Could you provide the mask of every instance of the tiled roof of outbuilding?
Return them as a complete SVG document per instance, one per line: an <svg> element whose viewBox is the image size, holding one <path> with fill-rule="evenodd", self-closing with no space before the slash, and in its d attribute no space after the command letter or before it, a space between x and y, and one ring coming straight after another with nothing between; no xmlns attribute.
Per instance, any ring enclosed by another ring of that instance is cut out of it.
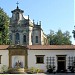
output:
<svg viewBox="0 0 75 75"><path fill-rule="evenodd" d="M9 46L10 45L0 45L0 50L6 50Z"/></svg>
<svg viewBox="0 0 75 75"><path fill-rule="evenodd" d="M28 48L31 50L75 50L75 45L28 45Z"/></svg>
<svg viewBox="0 0 75 75"><path fill-rule="evenodd" d="M75 45L27 45L27 47L29 50L75 50ZM10 48L10 45L0 45L0 50L6 50ZM23 48L26 47L26 46L22 46ZM17 45L17 47L18 47L18 46Z"/></svg>

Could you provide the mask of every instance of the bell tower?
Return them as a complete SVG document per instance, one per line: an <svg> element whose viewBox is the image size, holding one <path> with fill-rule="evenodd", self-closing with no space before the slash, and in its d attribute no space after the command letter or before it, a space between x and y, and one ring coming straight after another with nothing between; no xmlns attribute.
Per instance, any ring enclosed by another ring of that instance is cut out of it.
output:
<svg viewBox="0 0 75 75"><path fill-rule="evenodd" d="M22 41L23 37L22 39L23 35L22 37L23 33L23 26L24 22L22 25L22 23L24 20L23 13L25 12L23 10L19 9L18 5L19 3L17 1L16 5L17 4L16 10L15 8L12 12L11 10L12 16L10 19L10 24L9 28L10 40L12 44L22 44Z"/></svg>
<svg viewBox="0 0 75 75"><path fill-rule="evenodd" d="M15 10L11 11L12 13L12 21L16 22L17 23L21 20L22 20L23 15L24 11L20 9L19 9L18 5L19 3L17 1L16 5L17 3L17 8Z"/></svg>

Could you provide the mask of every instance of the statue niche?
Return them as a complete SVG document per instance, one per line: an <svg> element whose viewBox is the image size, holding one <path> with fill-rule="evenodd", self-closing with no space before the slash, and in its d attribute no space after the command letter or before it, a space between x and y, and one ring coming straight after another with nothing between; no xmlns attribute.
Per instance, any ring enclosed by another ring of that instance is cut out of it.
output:
<svg viewBox="0 0 75 75"><path fill-rule="evenodd" d="M18 62L15 63L15 67L18 68L22 68L23 66L22 65L22 61L21 63L18 59Z"/></svg>
<svg viewBox="0 0 75 75"><path fill-rule="evenodd" d="M14 73L19 73L17 74L22 73L24 73L23 63L18 60L15 64L16 71L15 69L13 72Z"/></svg>

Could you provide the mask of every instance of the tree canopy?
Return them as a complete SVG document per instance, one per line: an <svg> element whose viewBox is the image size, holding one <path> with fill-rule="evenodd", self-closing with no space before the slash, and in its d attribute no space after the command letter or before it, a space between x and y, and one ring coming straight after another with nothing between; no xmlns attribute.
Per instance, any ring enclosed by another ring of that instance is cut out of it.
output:
<svg viewBox="0 0 75 75"><path fill-rule="evenodd" d="M72 31L73 35L73 36L75 40L75 29ZM75 26L74 25L74 27L75 27Z"/></svg>
<svg viewBox="0 0 75 75"><path fill-rule="evenodd" d="M70 45L71 43L70 39L71 37L69 32L67 31L64 33L63 34L61 30L58 30L58 32L54 32L53 30L50 30L50 34L47 35L48 39L48 43L52 45Z"/></svg>
<svg viewBox="0 0 75 75"><path fill-rule="evenodd" d="M9 21L9 17L8 16L0 6L0 44L8 44L8 39L9 41L8 37L9 39L8 32Z"/></svg>

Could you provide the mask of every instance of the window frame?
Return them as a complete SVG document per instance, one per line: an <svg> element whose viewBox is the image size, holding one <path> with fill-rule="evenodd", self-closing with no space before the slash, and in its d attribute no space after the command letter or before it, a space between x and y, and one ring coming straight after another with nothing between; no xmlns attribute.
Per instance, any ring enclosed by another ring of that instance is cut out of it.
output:
<svg viewBox="0 0 75 75"><path fill-rule="evenodd" d="M15 42L16 44L20 43L20 34L19 33L15 33Z"/></svg>
<svg viewBox="0 0 75 75"><path fill-rule="evenodd" d="M36 64L44 64L44 56L46 55L35 55L36 57ZM37 59L39 57L40 57L42 58L42 62L38 62Z"/></svg>
<svg viewBox="0 0 75 75"><path fill-rule="evenodd" d="M35 36L35 42L38 43L38 36Z"/></svg>
<svg viewBox="0 0 75 75"><path fill-rule="evenodd" d="M27 42L26 37L27 39L26 35L23 35L23 43L26 43Z"/></svg>
<svg viewBox="0 0 75 75"><path fill-rule="evenodd" d="M0 65L1 63L1 56L3 55L0 55Z"/></svg>
<svg viewBox="0 0 75 75"><path fill-rule="evenodd" d="M19 12L16 12L16 20L19 20Z"/></svg>
<svg viewBox="0 0 75 75"><path fill-rule="evenodd" d="M9 34L10 40L12 40L12 33Z"/></svg>

